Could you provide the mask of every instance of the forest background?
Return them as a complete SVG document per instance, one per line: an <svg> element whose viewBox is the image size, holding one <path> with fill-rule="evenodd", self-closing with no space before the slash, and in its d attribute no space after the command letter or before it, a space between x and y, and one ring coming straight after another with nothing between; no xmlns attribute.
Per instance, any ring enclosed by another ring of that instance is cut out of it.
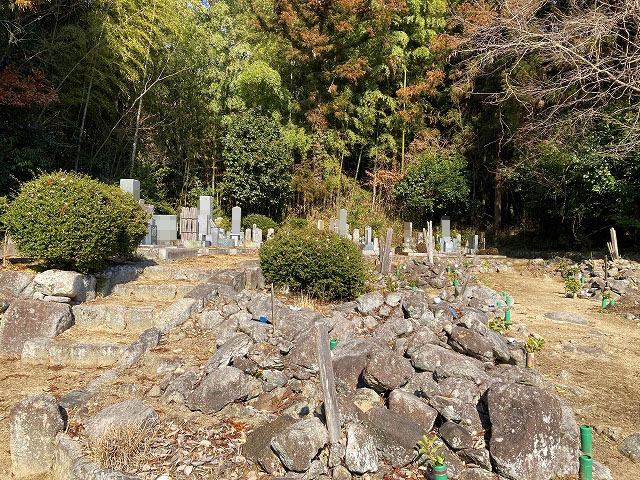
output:
<svg viewBox="0 0 640 480"><path fill-rule="evenodd" d="M617 227L619 243L636 247L640 242L640 6L637 2L608 0L224 0L196 3L179 0L9 0L0 4L0 198L0 207L14 196L20 183L42 171L75 170L114 184L120 178L139 178L143 197L161 213L173 213L182 206L196 206L198 195L210 194L216 197L222 215L238 204L247 213L261 213L280 221L294 217L327 218L347 207L352 228L369 224L380 230L388 223L411 219L418 228L444 214L452 215L459 229L489 230L497 241L523 242L534 247L601 248L611 226Z"/></svg>

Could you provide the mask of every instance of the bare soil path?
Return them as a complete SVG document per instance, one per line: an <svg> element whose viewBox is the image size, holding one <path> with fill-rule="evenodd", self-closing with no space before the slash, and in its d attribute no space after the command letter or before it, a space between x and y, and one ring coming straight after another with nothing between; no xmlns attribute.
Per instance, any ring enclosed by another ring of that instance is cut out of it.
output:
<svg viewBox="0 0 640 480"><path fill-rule="evenodd" d="M545 349L536 356L537 368L556 384L557 391L574 409L578 423L617 429L619 438L614 441L606 435L594 432L594 458L610 467L614 480L638 480L640 466L619 453L616 447L624 437L640 430L640 328L632 321L610 312L603 313L597 300L567 298L564 294L564 287L559 278L546 277L532 278L529 274L521 275L522 265L515 264L515 272L481 275L482 282L498 291L506 290L513 295L515 302L512 321L516 327L521 322L529 332L541 334L545 339ZM553 321L543 317L547 312L568 312L578 314L589 322L589 326ZM557 376L563 371L568 372L568 379L562 379Z"/></svg>

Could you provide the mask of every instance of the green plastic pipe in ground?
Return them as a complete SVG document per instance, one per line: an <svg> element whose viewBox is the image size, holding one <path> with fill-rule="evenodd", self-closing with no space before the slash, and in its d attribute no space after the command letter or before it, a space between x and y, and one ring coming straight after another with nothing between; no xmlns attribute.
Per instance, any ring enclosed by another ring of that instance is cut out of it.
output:
<svg viewBox="0 0 640 480"><path fill-rule="evenodd" d="M336 339L331 339L330 342L330 350L331 350L335 349L338 343L338 340Z"/></svg>
<svg viewBox="0 0 640 480"><path fill-rule="evenodd" d="M458 287L459 283L457 279L454 279L453 283L454 287Z"/></svg>
<svg viewBox="0 0 640 480"><path fill-rule="evenodd" d="M579 460L580 464L579 479L582 480L592 480L593 463L591 455L582 455Z"/></svg>
<svg viewBox="0 0 640 480"><path fill-rule="evenodd" d="M447 480L447 472L446 465L438 465L434 466L434 474L433 479L436 480Z"/></svg>
<svg viewBox="0 0 640 480"><path fill-rule="evenodd" d="M592 430L590 426L586 425L581 425L580 428L581 450L584 454L590 455L593 453L592 446Z"/></svg>
<svg viewBox="0 0 640 480"><path fill-rule="evenodd" d="M607 300L606 298L602 298L601 306L602 308L606 308L607 304Z"/></svg>
<svg viewBox="0 0 640 480"><path fill-rule="evenodd" d="M505 313L505 322L510 324L511 322L511 312L510 310L506 310Z"/></svg>

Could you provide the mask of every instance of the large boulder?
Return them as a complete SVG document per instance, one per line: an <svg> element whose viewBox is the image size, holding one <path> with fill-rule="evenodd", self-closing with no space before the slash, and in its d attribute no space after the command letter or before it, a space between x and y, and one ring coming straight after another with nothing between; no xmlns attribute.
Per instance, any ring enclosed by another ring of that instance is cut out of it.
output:
<svg viewBox="0 0 640 480"><path fill-rule="evenodd" d="M271 441L271 447L278 456L286 468L298 472L303 472L307 470L320 449L326 445L328 438L327 430L319 419L315 417L311 417L299 421L285 429L274 437Z"/></svg>
<svg viewBox="0 0 640 480"><path fill-rule="evenodd" d="M35 476L48 474L53 464L56 449L54 439L59 432L64 431L65 423L62 411L54 397L49 393L25 398L14 405L11 410L9 419L10 429L10 446L12 469L13 474L16 479L29 478Z"/></svg>
<svg viewBox="0 0 640 480"><path fill-rule="evenodd" d="M389 396L389 409L394 412L398 413L414 421L426 431L431 431L438 415L438 412L427 404L424 400L412 394L402 390L393 390Z"/></svg>
<svg viewBox="0 0 640 480"><path fill-rule="evenodd" d="M20 357L25 341L40 337L53 338L73 325L73 318L70 305L34 300L25 300L21 299L13 302L4 314L0 327L0 354L15 358Z"/></svg>
<svg viewBox="0 0 640 480"><path fill-rule="evenodd" d="M190 394L186 401L186 405L192 410L198 410L207 414L218 412L227 405L235 401L246 398L249 393L246 377L242 371L234 367L226 366L222 366L207 375L197 388Z"/></svg>
<svg viewBox="0 0 640 480"><path fill-rule="evenodd" d="M382 347L374 350L371 355L363 374L363 378L366 384L375 390L381 392L395 389L404 385L415 373L409 360L397 354L386 348Z"/></svg>
<svg viewBox="0 0 640 480"><path fill-rule="evenodd" d="M630 435L625 438L621 443L618 448L621 453L629 458L635 462L640 462L640 432L637 432Z"/></svg>
<svg viewBox="0 0 640 480"><path fill-rule="evenodd" d="M563 409L563 403L555 396L535 387L518 384L495 383L487 391L487 405L492 427L489 449L496 472L511 480L546 480L556 475L563 476L578 471L578 427L573 418L568 418Z"/></svg>
<svg viewBox="0 0 640 480"><path fill-rule="evenodd" d="M384 304L385 300L384 296L378 290L373 292L367 293L360 296L356 299L357 308L360 313L366 314L370 313L376 310Z"/></svg>
<svg viewBox="0 0 640 480"><path fill-rule="evenodd" d="M47 296L61 296L82 301L86 298L86 289L84 279L84 275L73 271L57 270L47 270L36 275L33 280L33 287L35 291Z"/></svg>
<svg viewBox="0 0 640 480"><path fill-rule="evenodd" d="M122 428L151 428L157 424L159 417L157 413L152 409L148 407L138 399L131 399L107 407L89 418L84 425L85 432L91 443L95 444L101 440L105 435L118 433L117 429Z"/></svg>
<svg viewBox="0 0 640 480"><path fill-rule="evenodd" d="M285 415L254 429L252 432L247 435L247 439L244 448L246 457L251 461L258 464L268 473L272 475L281 470L281 462L271 448L271 443L272 439L295 422L294 418Z"/></svg>
<svg viewBox="0 0 640 480"><path fill-rule="evenodd" d="M413 291L403 296L401 305L406 316L415 320L422 325L430 326L433 325L435 318L433 313L429 308L429 299L423 291Z"/></svg>
<svg viewBox="0 0 640 480"><path fill-rule="evenodd" d="M0 271L0 299L13 299L18 297L27 287L32 281L35 275L28 272L7 270L5 271Z"/></svg>
<svg viewBox="0 0 640 480"><path fill-rule="evenodd" d="M223 366L228 366L233 358L245 356L248 352L252 344L252 340L249 336L242 333L238 333L232 337L227 341L210 357L205 365L205 372L209 373Z"/></svg>
<svg viewBox="0 0 640 480"><path fill-rule="evenodd" d="M368 411L366 416L368 429L374 439L375 445L385 458L395 467L405 466L415 458L417 453L416 447L417 443L427 432L412 420L396 412L393 412L383 407L375 406Z"/></svg>
<svg viewBox="0 0 640 480"><path fill-rule="evenodd" d="M363 474L369 472L376 472L378 468L378 457L376 448L373 439L366 428L362 425L358 423L354 423L349 428L347 432L347 442L345 454L345 464L350 472L358 474Z"/></svg>

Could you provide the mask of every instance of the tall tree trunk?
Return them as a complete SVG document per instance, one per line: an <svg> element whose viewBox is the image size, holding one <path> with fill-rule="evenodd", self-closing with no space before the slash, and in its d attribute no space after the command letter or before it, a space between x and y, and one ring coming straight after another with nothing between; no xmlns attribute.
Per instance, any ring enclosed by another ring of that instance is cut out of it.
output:
<svg viewBox="0 0 640 480"><path fill-rule="evenodd" d="M79 166L79 161L84 130L88 106L90 99L91 92L95 69L95 66L93 66L87 91L87 95L80 126L78 143L77 148L75 163L75 170L77 173Z"/></svg>
<svg viewBox="0 0 640 480"><path fill-rule="evenodd" d="M494 185L494 226L497 230L501 227L502 221L502 181L501 176L498 169L495 174Z"/></svg>
<svg viewBox="0 0 640 480"><path fill-rule="evenodd" d="M132 146L131 157L130 176L133 176L134 167L137 151L137 145L139 134L140 121L142 105L143 101L143 96L141 96L138 103L138 108L136 118L134 137Z"/></svg>

